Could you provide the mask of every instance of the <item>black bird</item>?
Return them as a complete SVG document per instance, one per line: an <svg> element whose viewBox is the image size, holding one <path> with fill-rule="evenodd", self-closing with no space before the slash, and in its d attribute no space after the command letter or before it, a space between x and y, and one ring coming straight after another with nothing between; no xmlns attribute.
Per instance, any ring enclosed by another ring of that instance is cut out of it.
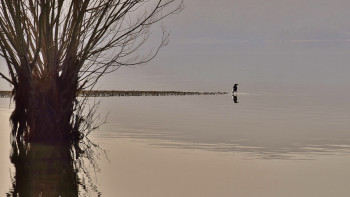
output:
<svg viewBox="0 0 350 197"><path fill-rule="evenodd" d="M240 85L238 84L234 84L232 92L233 93L237 92L237 85Z"/></svg>

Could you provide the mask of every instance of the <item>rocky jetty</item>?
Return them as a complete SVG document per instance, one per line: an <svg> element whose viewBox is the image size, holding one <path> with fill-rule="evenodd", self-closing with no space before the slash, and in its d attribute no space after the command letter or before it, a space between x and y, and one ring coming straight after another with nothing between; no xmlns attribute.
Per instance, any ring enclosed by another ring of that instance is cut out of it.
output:
<svg viewBox="0 0 350 197"><path fill-rule="evenodd" d="M120 96L176 96L195 95L216 95L229 94L226 92L193 92L173 91L125 91L119 91L121 90L115 91L104 91L98 90L96 91L82 91L81 94L82 96L97 97L101 97Z"/></svg>
<svg viewBox="0 0 350 197"><path fill-rule="evenodd" d="M90 91L84 91L80 92L80 96L97 97L102 97L123 96L177 96L196 95L220 95L229 94L226 92L195 92L175 91L138 91L134 90L130 91L116 90L94 90ZM0 91L0 97L5 98L7 98L11 96L11 91Z"/></svg>

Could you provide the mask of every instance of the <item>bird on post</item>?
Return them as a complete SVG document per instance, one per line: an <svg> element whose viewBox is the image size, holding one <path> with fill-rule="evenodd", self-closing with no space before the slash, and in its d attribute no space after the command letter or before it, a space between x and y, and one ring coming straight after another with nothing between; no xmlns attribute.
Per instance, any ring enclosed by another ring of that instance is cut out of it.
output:
<svg viewBox="0 0 350 197"><path fill-rule="evenodd" d="M238 84L234 84L233 88L232 93L237 93L237 88L238 90L237 85L240 85Z"/></svg>

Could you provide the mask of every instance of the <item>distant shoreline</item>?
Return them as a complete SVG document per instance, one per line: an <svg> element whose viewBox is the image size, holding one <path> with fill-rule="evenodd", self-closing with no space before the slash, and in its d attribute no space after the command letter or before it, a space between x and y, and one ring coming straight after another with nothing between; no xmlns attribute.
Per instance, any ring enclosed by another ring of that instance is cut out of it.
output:
<svg viewBox="0 0 350 197"><path fill-rule="evenodd" d="M229 94L226 92L202 92L182 91L141 91L133 90L129 91L119 90L94 90L90 91L83 91L79 93L79 96L98 97L106 97L119 96L117 97L124 96L176 96L195 95L222 95ZM11 91L0 91L0 97L5 98L9 98L11 95Z"/></svg>

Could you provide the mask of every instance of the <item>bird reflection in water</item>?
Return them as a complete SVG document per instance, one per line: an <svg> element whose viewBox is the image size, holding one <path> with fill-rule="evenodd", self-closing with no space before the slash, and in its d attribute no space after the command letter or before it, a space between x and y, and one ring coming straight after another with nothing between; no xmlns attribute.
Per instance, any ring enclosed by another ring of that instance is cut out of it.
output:
<svg viewBox="0 0 350 197"><path fill-rule="evenodd" d="M28 143L18 140L12 139L12 150L10 155L10 159L15 168L15 172L12 176L12 188L7 196L61 196L98 196L102 195L97 190L94 179L90 176L89 171L93 171L97 169L90 170L87 166L92 166L96 167L96 160L94 156L96 146L90 141L86 143L58 145L53 145Z"/></svg>
<svg viewBox="0 0 350 197"><path fill-rule="evenodd" d="M233 94L232 97L232 99L234 103L238 103L238 96Z"/></svg>

